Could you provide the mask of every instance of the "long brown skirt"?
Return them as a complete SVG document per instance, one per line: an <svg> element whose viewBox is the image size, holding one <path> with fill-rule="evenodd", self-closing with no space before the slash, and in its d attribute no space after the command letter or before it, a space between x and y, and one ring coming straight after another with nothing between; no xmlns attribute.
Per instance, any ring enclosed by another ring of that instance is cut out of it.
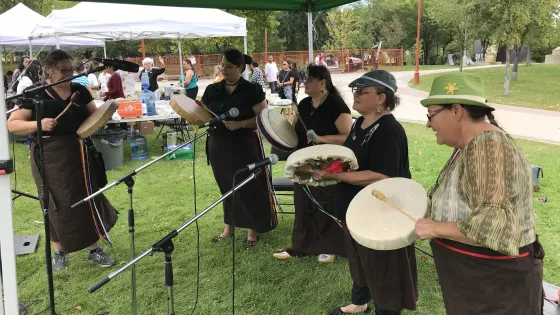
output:
<svg viewBox="0 0 560 315"><path fill-rule="evenodd" d="M295 213L294 224L292 232L292 248L288 250L292 255L315 254L333 254L346 256L343 230L333 219L320 211L303 190L303 186L299 184L294 184L294 197ZM326 212L334 216L334 190L335 186L319 187L309 187L311 194L321 205Z"/></svg>
<svg viewBox="0 0 560 315"><path fill-rule="evenodd" d="M418 297L418 279L414 244L400 249L383 251L375 250L367 248L357 243L351 236L345 223L343 225L351 276L354 282L361 287L368 287L372 298L378 308L383 310L397 312L401 311L402 309L415 310Z"/></svg>
<svg viewBox="0 0 560 315"><path fill-rule="evenodd" d="M83 249L95 243L100 238L97 232L89 203L83 203L75 208L70 208L73 204L87 197L87 194L80 156L80 144L75 136L55 136L43 139L43 147L46 182L49 188L49 208L50 240L54 242L60 242L65 252L70 253ZM117 220L117 212L102 194L93 199L99 212L107 232L114 226ZM39 154L37 145L34 141L31 147L31 166L33 178L39 190L41 180L35 158ZM91 183L93 191L99 190L96 178L94 165L90 164Z"/></svg>
<svg viewBox="0 0 560 315"><path fill-rule="evenodd" d="M267 173L262 171L260 175L235 192L235 206L232 205L231 195L223 201L224 211L224 224L233 225L233 207L235 211L235 227L252 229L259 233L267 232L276 228L277 223L268 181ZM243 132L242 136L235 136L224 138L217 138L209 137L208 142L208 155L215 179L222 195L226 193L232 189L233 179L235 172L243 167L264 159L257 134L253 132ZM249 176L251 172L244 172L236 177L236 184L240 183Z"/></svg>
<svg viewBox="0 0 560 315"><path fill-rule="evenodd" d="M447 315L509 315L513 314L532 315L542 315L543 293L542 289L543 273L543 265L541 259L534 258L532 254L526 257L503 260L494 260L475 257L453 251L431 240L431 246L442 292ZM472 246L448 240L440 240L446 244L458 249L491 256L500 256L504 255L488 249ZM520 250L520 254L527 251L534 252L534 244Z"/></svg>

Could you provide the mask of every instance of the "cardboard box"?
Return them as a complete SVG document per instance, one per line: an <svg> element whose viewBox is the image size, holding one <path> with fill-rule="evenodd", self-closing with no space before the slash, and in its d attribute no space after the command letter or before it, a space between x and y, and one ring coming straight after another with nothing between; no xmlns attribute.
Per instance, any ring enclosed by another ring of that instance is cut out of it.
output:
<svg viewBox="0 0 560 315"><path fill-rule="evenodd" d="M140 134L144 135L146 134L150 134L154 132L154 123L151 121L142 121L140 122L139 122L137 127L140 133Z"/></svg>

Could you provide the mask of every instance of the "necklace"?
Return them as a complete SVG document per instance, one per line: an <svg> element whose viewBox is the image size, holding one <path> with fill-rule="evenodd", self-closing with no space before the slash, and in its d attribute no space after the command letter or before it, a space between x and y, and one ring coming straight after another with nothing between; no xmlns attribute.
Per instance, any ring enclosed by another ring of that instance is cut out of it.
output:
<svg viewBox="0 0 560 315"><path fill-rule="evenodd" d="M319 108L326 99L329 93L327 92L324 96L319 103L316 108L313 105L313 100L311 105L310 108L310 115L313 116L314 112Z"/></svg>

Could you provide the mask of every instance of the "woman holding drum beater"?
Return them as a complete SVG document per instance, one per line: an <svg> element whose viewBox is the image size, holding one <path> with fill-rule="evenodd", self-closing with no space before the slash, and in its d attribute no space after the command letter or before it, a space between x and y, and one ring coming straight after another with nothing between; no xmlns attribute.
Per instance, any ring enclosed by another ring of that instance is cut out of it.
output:
<svg viewBox="0 0 560 315"><path fill-rule="evenodd" d="M325 210L334 216L334 186L317 187L305 186L295 183L294 188L294 198L295 216L292 234L292 246L285 251L274 253L274 257L281 260L303 255L312 254L318 255L318 263L333 262L335 255L347 256L345 247L342 230L336 222L326 214L320 212L317 205L312 202L311 197L324 206ZM299 119L295 120L295 128L298 138L297 150L317 144L343 144L349 133L352 125L352 120L349 109L332 82L330 74L326 67L311 64L308 68L308 77L305 87L305 93L310 96L301 101L298 107L298 115ZM307 130L312 132L311 138L308 135Z"/></svg>
<svg viewBox="0 0 560 315"><path fill-rule="evenodd" d="M93 191L100 190L96 175L99 170L93 165L91 153L84 152L81 142L76 133L81 124L97 109L89 91L79 84L68 81L44 90L38 98L49 102L43 106L42 123L45 175L50 194L49 210L50 237L54 248L53 269L60 270L67 268L67 259L66 254L86 248L89 249L88 261L103 266L111 266L116 264L99 245L99 237L104 237L117 221L117 212L102 194L90 203L84 203L75 208L70 208L73 203L88 196L88 187ZM36 138L37 126L35 122L35 110L21 109L11 114L8 123L8 129L15 134L24 135L32 135L31 156L32 174L38 188L41 182L36 158L38 153ZM49 53L43 62L48 83L71 77L73 70L72 57L63 50L54 50ZM86 178L83 167L92 175ZM97 208L99 215L92 215Z"/></svg>

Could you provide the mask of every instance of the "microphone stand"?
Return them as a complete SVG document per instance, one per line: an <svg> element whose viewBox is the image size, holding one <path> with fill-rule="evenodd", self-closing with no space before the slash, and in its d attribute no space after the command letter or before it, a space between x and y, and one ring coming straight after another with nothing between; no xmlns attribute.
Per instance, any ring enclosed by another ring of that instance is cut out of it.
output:
<svg viewBox="0 0 560 315"><path fill-rule="evenodd" d="M129 234L130 250L131 260L135 259L135 219L133 207L133 188L135 183L133 176L153 164L202 137L214 128L212 126L199 135L185 143L153 160L137 169L134 170L128 174L113 182L82 200L70 206L73 208L97 196L111 188L116 186L123 182L126 184L129 197L129 207L128 216ZM137 299L136 272L135 265L131 265L131 272L132 294L132 314L137 315ZM160 247L163 252L170 250L168 248L164 251L163 247Z"/></svg>
<svg viewBox="0 0 560 315"><path fill-rule="evenodd" d="M174 250L174 245L172 241L179 233L187 227L195 222L225 199L255 178L261 173L261 168L257 169L248 177L242 182L235 186L229 191L201 212L175 230L172 231L164 237L152 245L152 247L144 252L116 271L99 281L88 289L89 293L93 293L130 267L135 265L141 259L156 252L163 252L164 254L165 283L168 293L168 315L175 315L174 305L173 284L174 284L173 277L172 259L171 255Z"/></svg>

